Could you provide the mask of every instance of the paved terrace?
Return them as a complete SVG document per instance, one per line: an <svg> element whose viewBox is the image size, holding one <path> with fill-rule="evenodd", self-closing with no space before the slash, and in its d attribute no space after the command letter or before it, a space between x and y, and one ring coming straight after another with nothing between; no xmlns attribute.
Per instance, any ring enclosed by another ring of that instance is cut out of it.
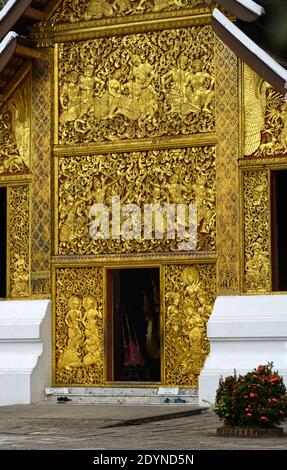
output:
<svg viewBox="0 0 287 470"><path fill-rule="evenodd" d="M19 450L56 450L60 449L71 450L121 450L142 450L146 449L155 450L245 450L283 450L287 449L287 422L284 426L285 432L285 437L275 439L271 438L252 439L246 438L230 438L216 437L215 433L216 427L220 424L217 418L211 411L202 411L198 408L186 405L136 406L122 405L118 406L94 405L80 405L65 403L46 403L42 404L0 407L0 449Z"/></svg>

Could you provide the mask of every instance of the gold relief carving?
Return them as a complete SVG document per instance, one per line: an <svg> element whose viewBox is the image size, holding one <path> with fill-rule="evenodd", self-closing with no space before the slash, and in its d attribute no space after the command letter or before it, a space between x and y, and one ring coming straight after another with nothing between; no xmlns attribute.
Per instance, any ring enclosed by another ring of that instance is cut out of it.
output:
<svg viewBox="0 0 287 470"><path fill-rule="evenodd" d="M9 234L10 258L9 262L10 268L10 293L11 297L26 297L30 295L30 241L29 218L29 189L28 185L12 186L8 188L9 212Z"/></svg>
<svg viewBox="0 0 287 470"><path fill-rule="evenodd" d="M38 60L33 62L32 73L32 111L31 115L32 125L32 170L33 176L31 188L31 201L32 205L31 218L31 237L32 243L31 258L32 280L32 294L50 294L50 268L51 246L51 148L51 134L52 130L51 113L52 100L51 93L51 74L52 70L51 51L45 48L45 51Z"/></svg>
<svg viewBox="0 0 287 470"><path fill-rule="evenodd" d="M240 254L238 248L240 241L239 237L240 231L240 210L239 197L240 193L238 169L239 147L239 99L238 60L235 54L218 39L216 39L215 56L216 82L216 129L218 137L218 143L216 147L216 184L217 190L216 194L217 202L216 208L217 228L217 243L218 257L217 270L218 292L222 294L229 294L233 295L239 293L240 283Z"/></svg>
<svg viewBox="0 0 287 470"><path fill-rule="evenodd" d="M12 120L11 111L7 105L1 110L0 117L0 142L1 146L0 155L0 175L21 174L29 172L27 165L20 155L12 125Z"/></svg>
<svg viewBox="0 0 287 470"><path fill-rule="evenodd" d="M261 157L283 155L287 155L287 105L280 93L275 90L248 67L244 65L244 110L245 132L245 140L244 155L250 157Z"/></svg>
<svg viewBox="0 0 287 470"><path fill-rule="evenodd" d="M69 22L75 22L83 20L98 19L154 12L171 11L177 10L183 8L193 9L206 7L211 4L211 0L89 0L88 2L85 0L79 0L76 2L73 0L64 0L62 4L57 10L53 17L54 22L58 23Z"/></svg>
<svg viewBox="0 0 287 470"><path fill-rule="evenodd" d="M198 236L197 251L210 251L215 250L215 151L214 147L193 147L188 149L162 150L89 156L83 157L59 158L59 254L64 255L78 254L82 255L87 254L135 253L148 252L177 252L179 239L147 239L143 237L139 239L130 240L113 238L92 240L89 233L92 229L93 215L92 206L96 203L100 204L105 203L110 209L113 196L120 196L121 203L130 204L136 204L143 209L143 204L198 204Z"/></svg>
<svg viewBox="0 0 287 470"><path fill-rule="evenodd" d="M56 287L55 354L55 381L57 385L95 385L103 383L103 299L103 272L101 268L58 268L56 272Z"/></svg>
<svg viewBox="0 0 287 470"><path fill-rule="evenodd" d="M269 262L269 181L268 172L253 172L244 173L243 179L244 189L244 249L245 269L244 288L245 292L268 292L270 287Z"/></svg>
<svg viewBox="0 0 287 470"><path fill-rule="evenodd" d="M124 36L61 44L59 48L59 95L60 99L59 128L59 138L60 144L88 143L98 141L157 137L166 135L175 136L214 131L214 104L213 51L214 37L210 26L181 29Z"/></svg>
<svg viewBox="0 0 287 470"><path fill-rule="evenodd" d="M216 283L215 279L216 275L216 270L215 265L194 265L190 266L184 265L170 265L165 267L165 292L166 310L165 341L165 384L170 385L197 387L198 383L198 376L204 364L207 355L209 351L209 345L206 333L206 325L212 310L215 299Z"/></svg>
<svg viewBox="0 0 287 470"><path fill-rule="evenodd" d="M21 157L26 166L30 168L31 146L31 80L30 77L14 92L9 104L11 116L12 127L20 157Z"/></svg>

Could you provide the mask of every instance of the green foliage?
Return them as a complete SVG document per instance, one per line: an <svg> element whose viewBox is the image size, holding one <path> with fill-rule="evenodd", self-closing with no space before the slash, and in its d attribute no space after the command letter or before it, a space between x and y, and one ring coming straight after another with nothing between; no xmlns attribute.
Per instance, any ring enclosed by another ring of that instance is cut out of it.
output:
<svg viewBox="0 0 287 470"><path fill-rule="evenodd" d="M257 368L243 376L235 374L220 380L213 409L220 419L224 421L226 425L232 426L268 428L272 428L281 423L287 415L287 401L286 388L281 377L279 376L277 371L273 371L273 362L266 365L261 365Z"/></svg>

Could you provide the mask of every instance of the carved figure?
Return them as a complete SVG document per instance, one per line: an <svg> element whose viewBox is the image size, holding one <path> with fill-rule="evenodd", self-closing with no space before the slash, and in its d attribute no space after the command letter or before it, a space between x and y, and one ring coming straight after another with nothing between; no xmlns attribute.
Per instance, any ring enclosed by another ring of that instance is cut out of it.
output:
<svg viewBox="0 0 287 470"><path fill-rule="evenodd" d="M169 202L172 203L177 204L186 202L186 197L188 189L188 185L183 181L179 182L180 178L178 174L174 174L170 177L169 181L166 186L168 190L169 196Z"/></svg>
<svg viewBox="0 0 287 470"><path fill-rule="evenodd" d="M78 368L82 366L82 364L80 356L80 347L78 339L76 336L71 336L68 338L68 342L66 348L62 354L59 358L58 363L58 368L61 369L65 368L65 369L69 371L73 369L74 368Z"/></svg>
<svg viewBox="0 0 287 470"><path fill-rule="evenodd" d="M183 5L181 0L154 0L154 4L151 11L158 12L162 11L171 7L182 7ZM144 11L146 9L146 5L151 1L149 0L141 0L137 8L137 10L142 10Z"/></svg>
<svg viewBox="0 0 287 470"><path fill-rule="evenodd" d="M59 369L64 368L67 370L72 370L72 368L77 368L82 366L81 356L80 351L82 344L82 333L81 329L82 315L81 309L82 303L81 297L74 295L69 298L68 305L69 309L67 314L65 318L65 323L68 328L68 338L67 345L65 349L60 356L58 361L58 365Z"/></svg>
<svg viewBox="0 0 287 470"><path fill-rule="evenodd" d="M12 293L13 296L20 296L29 295L29 270L25 262L24 257L16 253L15 255L14 272L13 274Z"/></svg>
<svg viewBox="0 0 287 470"><path fill-rule="evenodd" d="M198 375L203 365L204 360L203 349L203 344L205 336L205 325L212 310L212 306L208 304L207 300L200 285L200 278L198 270L193 265L185 268L182 274L182 280L185 286L184 291L184 300L183 304L186 309L187 317L185 329L188 337L191 349L191 355L193 363L193 372Z"/></svg>
<svg viewBox="0 0 287 470"><path fill-rule="evenodd" d="M85 311L82 321L85 328L85 336L86 338L84 344L86 353L83 359L83 365L88 366L93 364L97 364L101 357L101 345L99 337L98 328L98 323L102 318L101 314L97 307L97 301L95 297L91 295L88 295L83 298L83 304Z"/></svg>
<svg viewBox="0 0 287 470"><path fill-rule="evenodd" d="M106 0L91 0L85 12L85 17L86 19L95 18L109 17L113 15L113 9L109 2Z"/></svg>
<svg viewBox="0 0 287 470"><path fill-rule="evenodd" d="M12 127L12 117L11 112L5 106L0 115L1 146L0 151L0 173L17 173L29 170L23 159L20 155L19 150L16 139ZM27 132L26 132L23 125L22 132L22 140L25 136L25 143L27 139ZM16 121L18 122L14 115L14 128L16 125ZM18 131L20 136L21 131L17 127L17 133ZM19 143L21 141L18 139ZM27 130L30 131L30 128Z"/></svg>
<svg viewBox="0 0 287 470"><path fill-rule="evenodd" d="M211 188L207 188L205 184L205 175L199 175L196 183L193 188L197 209L197 213L198 229L199 233L209 233L211 229L210 224L214 215L213 206L214 208L215 196L213 191Z"/></svg>
<svg viewBox="0 0 287 470"><path fill-rule="evenodd" d="M79 89L80 87L80 110L79 117L89 112L93 112L93 103L94 85L95 81L94 74L94 67L89 64L84 68L84 74L80 78Z"/></svg>
<svg viewBox="0 0 287 470"><path fill-rule="evenodd" d="M260 146L262 137L261 132L264 128L267 103L267 90L269 86L254 72L245 65L244 68L244 106L245 128L245 140L244 155L248 156L253 154Z"/></svg>
<svg viewBox="0 0 287 470"><path fill-rule="evenodd" d="M204 65L200 59L196 59L192 65L192 74L190 79L190 83L193 90L191 98L192 103L196 108L198 112L202 112L211 113L212 111L210 107L212 101L214 97L214 87L215 79L207 72L202 70Z"/></svg>
<svg viewBox="0 0 287 470"><path fill-rule="evenodd" d="M275 128L279 129L278 139L279 143L279 150L283 151L285 153L287 150L287 106L285 102L284 104L282 104L278 110L274 109L273 108L270 112L270 119ZM275 151L275 146L274 149Z"/></svg>
<svg viewBox="0 0 287 470"><path fill-rule="evenodd" d="M212 113L210 106L214 96L214 80L208 72L202 70L203 65L201 60L198 59L193 62L192 68L189 67L188 62L188 57L183 53L179 55L177 62L177 67L171 70L163 76L162 80L163 90L167 95L171 108L171 112L175 112L184 117L192 112L197 113L201 112Z"/></svg>
<svg viewBox="0 0 287 470"><path fill-rule="evenodd" d="M245 277L246 283L249 289L254 290L264 291L268 288L269 270L269 264L268 253L265 253L262 244L262 240L258 240L251 245L252 252L246 253L245 268Z"/></svg>
<svg viewBox="0 0 287 470"><path fill-rule="evenodd" d="M179 306L181 298L180 293L178 292L168 292L166 295L166 300L168 305L166 313L167 319L166 326L174 330L175 332L178 331L178 324L177 324L179 317Z"/></svg>
<svg viewBox="0 0 287 470"><path fill-rule="evenodd" d="M62 111L59 118L61 125L67 122L74 121L81 116L81 104L79 99L80 93L80 85L78 80L78 76L76 72L72 70L68 77L68 81L64 84L62 92L60 95L60 102L62 107Z"/></svg>
<svg viewBox="0 0 287 470"><path fill-rule="evenodd" d="M82 320L82 312L81 310L82 302L81 298L75 295L74 295L69 298L68 305L69 309L67 314L65 318L65 322L68 328L68 337L73 337L77 336L78 339L80 339L82 335L81 329L80 327Z"/></svg>
<svg viewBox="0 0 287 470"><path fill-rule="evenodd" d="M183 53L179 55L177 62L177 67L172 69L168 72L162 77L162 91L167 94L168 101L171 107L171 113L177 113L184 116L195 110L188 101L188 88L190 84L190 70L188 67L188 57Z"/></svg>
<svg viewBox="0 0 287 470"><path fill-rule="evenodd" d="M115 0L112 6L115 11L119 13L123 13L127 14L132 12L132 7L130 1L131 0Z"/></svg>
<svg viewBox="0 0 287 470"><path fill-rule="evenodd" d="M158 109L157 96L156 92L152 84L155 74L152 66L146 61L142 62L139 56L136 55L132 57L132 70L131 79L126 86L129 92L134 107L139 107L140 113L140 117L143 118L154 115Z"/></svg>
<svg viewBox="0 0 287 470"><path fill-rule="evenodd" d="M84 204L81 198L75 202L74 197L68 191L66 194L66 204L60 204L60 221L61 221L59 234L61 242L70 242L80 237L83 226L83 215L81 209L84 205Z"/></svg>

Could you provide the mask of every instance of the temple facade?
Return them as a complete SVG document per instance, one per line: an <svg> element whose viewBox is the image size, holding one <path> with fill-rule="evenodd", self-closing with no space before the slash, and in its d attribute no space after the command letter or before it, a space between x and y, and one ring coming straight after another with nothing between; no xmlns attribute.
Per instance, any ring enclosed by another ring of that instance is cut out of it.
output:
<svg viewBox="0 0 287 470"><path fill-rule="evenodd" d="M276 294L287 290L284 195L287 190L287 106L283 97L247 66L213 33L211 26L212 1L204 0L65 0L33 3L43 13L27 30L33 54L17 56L17 48L0 73L1 98L0 131L0 297L0 310L12 300L30 301L51 298L52 308L51 366L53 387L149 386L197 389L199 376L209 352L207 324L217 297ZM196 207L197 216L192 238L185 222L171 234L166 228L174 228L175 222L169 220L175 210L191 208ZM162 214L162 231L146 230L147 206L157 214L168 206L172 212ZM16 24L21 26L19 36L28 20L22 15Z"/></svg>

